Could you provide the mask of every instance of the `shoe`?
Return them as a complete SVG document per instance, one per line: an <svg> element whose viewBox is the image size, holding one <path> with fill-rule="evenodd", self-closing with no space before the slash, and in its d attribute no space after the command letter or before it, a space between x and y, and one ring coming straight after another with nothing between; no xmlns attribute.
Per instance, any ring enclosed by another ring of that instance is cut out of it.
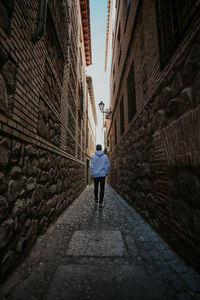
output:
<svg viewBox="0 0 200 300"><path fill-rule="evenodd" d="M103 206L100 202L99 207L99 209L103 209Z"/></svg>

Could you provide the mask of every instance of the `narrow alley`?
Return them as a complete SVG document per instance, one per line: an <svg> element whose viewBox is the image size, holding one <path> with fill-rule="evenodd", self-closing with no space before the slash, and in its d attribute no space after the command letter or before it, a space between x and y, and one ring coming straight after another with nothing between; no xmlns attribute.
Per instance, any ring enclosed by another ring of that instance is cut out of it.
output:
<svg viewBox="0 0 200 300"><path fill-rule="evenodd" d="M44 235L39 237L30 254L3 285L0 291L1 299L8 300L21 300L25 299L34 300L79 300L84 299L105 300L162 299L200 299L200 278L194 270L188 267L184 263L175 253L125 201L108 185L106 186L105 199L105 206L103 210L94 207L93 185L89 185L85 190L63 213L53 225L48 229Z"/></svg>
<svg viewBox="0 0 200 300"><path fill-rule="evenodd" d="M200 299L200 35L199 0L53 0L0 0L0 300L136 300L175 299L179 300ZM97 190L97 182L101 185L100 197L93 193L93 179ZM99 152L98 172L94 172L94 157ZM105 206L101 209L105 179L106 183ZM94 207L94 198L99 200L99 208Z"/></svg>

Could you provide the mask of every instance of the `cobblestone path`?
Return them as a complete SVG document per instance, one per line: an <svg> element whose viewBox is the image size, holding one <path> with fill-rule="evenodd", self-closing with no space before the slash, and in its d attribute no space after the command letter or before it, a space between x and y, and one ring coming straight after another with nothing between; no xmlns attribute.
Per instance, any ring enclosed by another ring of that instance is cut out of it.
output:
<svg viewBox="0 0 200 300"><path fill-rule="evenodd" d="M48 230L43 236L39 237L31 253L0 288L0 299L7 300L39 300L79 300L83 299L102 300L173 299L200 299L200 279L193 269L186 266L183 262L170 248L150 227L111 187L107 185L105 195L105 205L103 210L95 209L93 197L93 186L88 186L85 190Z"/></svg>

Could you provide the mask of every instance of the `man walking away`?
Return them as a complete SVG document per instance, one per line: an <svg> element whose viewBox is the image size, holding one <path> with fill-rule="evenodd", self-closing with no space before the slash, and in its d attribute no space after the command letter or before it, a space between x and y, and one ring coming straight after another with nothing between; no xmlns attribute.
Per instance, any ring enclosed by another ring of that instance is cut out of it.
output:
<svg viewBox="0 0 200 300"><path fill-rule="evenodd" d="M102 150L102 146L99 144L97 145L96 146L96 150L97 150L91 159L90 174L94 179L94 189L95 203L98 204L98 192L99 182L100 184L100 190L99 207L100 209L103 208L103 204L102 206L104 195L105 183L105 179L108 174L110 169L110 165L108 157Z"/></svg>

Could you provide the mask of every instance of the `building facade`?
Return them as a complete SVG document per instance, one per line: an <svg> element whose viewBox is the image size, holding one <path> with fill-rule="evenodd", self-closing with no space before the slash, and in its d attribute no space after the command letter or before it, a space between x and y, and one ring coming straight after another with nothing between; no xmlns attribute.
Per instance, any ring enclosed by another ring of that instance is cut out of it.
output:
<svg viewBox="0 0 200 300"><path fill-rule="evenodd" d="M86 181L88 185L91 182L89 172L90 166L90 161L92 156L96 150L96 134L97 118L95 104L94 92L93 87L92 78L89 76L87 76L88 97L87 100L87 122L86 120L87 125L86 132L86 167L87 165L86 172Z"/></svg>
<svg viewBox="0 0 200 300"><path fill-rule="evenodd" d="M91 65L91 52L89 0L58 0L48 1L44 0L36 1L23 0L9 1L3 0L0 4L0 153L0 260L1 267L0 277L3 278L23 256L29 252L38 235L43 233L51 222L82 192L86 184L85 170L86 128L87 95L86 66ZM44 26L46 22L46 29L43 36Z"/></svg>
<svg viewBox="0 0 200 300"><path fill-rule="evenodd" d="M117 0L116 7L115 29L113 33L111 77L110 81L112 118L108 133L110 148L111 172L109 178L110 183L170 244L190 265L200 271L200 141L199 137L200 119L200 46L199 1L194 0L186 1L177 1L153 0L145 1Z"/></svg>

